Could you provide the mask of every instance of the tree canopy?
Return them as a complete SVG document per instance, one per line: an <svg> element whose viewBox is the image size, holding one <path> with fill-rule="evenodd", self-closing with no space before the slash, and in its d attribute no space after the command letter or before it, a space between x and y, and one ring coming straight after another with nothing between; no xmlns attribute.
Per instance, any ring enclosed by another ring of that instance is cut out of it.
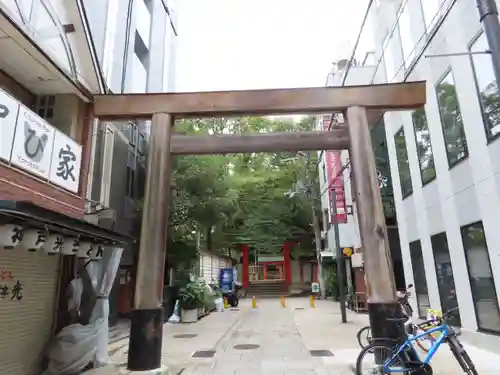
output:
<svg viewBox="0 0 500 375"><path fill-rule="evenodd" d="M317 152L308 153L306 158L295 153L279 152L226 155L182 156L173 158L172 193L169 226L167 253L169 264L188 266L196 257L197 249L234 256L239 254L241 244L247 244L261 254L278 254L285 240L296 242L293 255L313 250L312 205L317 203L317 190L307 194L290 194L299 180L307 185L307 181L317 182ZM256 132L293 132L313 129L315 122L315 117L306 117L299 121L281 118L243 117L239 118L227 118L185 119L177 121L175 126L176 132L190 135L217 134L246 134Z"/></svg>

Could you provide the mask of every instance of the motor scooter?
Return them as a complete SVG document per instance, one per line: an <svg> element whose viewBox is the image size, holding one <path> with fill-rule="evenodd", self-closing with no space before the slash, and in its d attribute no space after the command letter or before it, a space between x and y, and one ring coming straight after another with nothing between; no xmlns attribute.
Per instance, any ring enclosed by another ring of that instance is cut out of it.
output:
<svg viewBox="0 0 500 375"><path fill-rule="evenodd" d="M233 282L233 286L232 290L221 290L223 298L227 299L227 300L231 307L237 307L239 303L239 292L242 288L242 284L238 282Z"/></svg>

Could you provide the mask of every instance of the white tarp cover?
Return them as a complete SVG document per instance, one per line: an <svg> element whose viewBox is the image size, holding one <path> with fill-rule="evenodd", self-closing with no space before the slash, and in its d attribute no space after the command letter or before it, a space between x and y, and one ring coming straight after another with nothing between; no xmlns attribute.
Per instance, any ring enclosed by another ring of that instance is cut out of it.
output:
<svg viewBox="0 0 500 375"><path fill-rule="evenodd" d="M73 324L63 328L54 338L47 348L47 356L49 360L48 367L43 375L72 375L80 373L89 363L93 361L95 368L107 365L109 361L108 350L108 327L109 305L108 299L119 265L123 250L118 248L111 251L105 251L102 259L97 262L93 261L88 264L86 268L90 277L95 292L98 297L90 317L88 325ZM70 286L71 296L69 301L71 306L80 306L83 287L81 279L77 278L72 281Z"/></svg>

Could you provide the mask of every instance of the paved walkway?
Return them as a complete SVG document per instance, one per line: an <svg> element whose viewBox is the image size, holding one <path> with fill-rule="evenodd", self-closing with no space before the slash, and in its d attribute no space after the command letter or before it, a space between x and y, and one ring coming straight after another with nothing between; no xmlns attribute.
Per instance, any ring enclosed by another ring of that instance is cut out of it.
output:
<svg viewBox="0 0 500 375"><path fill-rule="evenodd" d="M258 301L258 309L252 309L249 300L242 301L239 311L227 311L220 313L213 313L195 324L166 324L164 329L163 362L169 369L171 375L268 375L352 375L355 362L360 350L356 340L356 332L368 322L368 316L348 312L348 323L340 324L341 317L338 304L328 301L317 301L314 309L309 307L308 299L304 298L287 299L287 308L282 308L278 299L267 299ZM466 343L466 348L475 363L480 375L498 375L500 371L500 356ZM456 375L462 373L446 346L437 353L432 363L435 375ZM126 362L128 340L112 344L112 361L122 365ZM177 337L181 334L191 334L196 336L190 337ZM208 357L197 357L204 354Z"/></svg>

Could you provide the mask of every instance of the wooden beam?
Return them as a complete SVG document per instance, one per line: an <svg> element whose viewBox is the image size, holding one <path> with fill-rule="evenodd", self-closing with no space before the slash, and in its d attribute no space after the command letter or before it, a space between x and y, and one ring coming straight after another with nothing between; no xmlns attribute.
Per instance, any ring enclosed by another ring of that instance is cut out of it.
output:
<svg viewBox="0 0 500 375"><path fill-rule="evenodd" d="M426 104L426 86L424 82L387 84L360 86L304 88L257 90L208 92L101 95L94 96L94 115L102 120L150 118L153 114L162 112L169 113L178 117L194 117L264 115L304 113L325 113L335 111L342 111L351 106L362 106L367 109L396 110L418 108Z"/></svg>
<svg viewBox="0 0 500 375"><path fill-rule="evenodd" d="M200 155L213 154L247 153L256 152L302 151L319 150L325 149L330 150L349 149L349 132L347 127L333 129L329 132L323 131L294 132L272 133L264 133L248 135L220 135L198 136L172 135L171 142L171 153L177 155L187 155L196 154Z"/></svg>

